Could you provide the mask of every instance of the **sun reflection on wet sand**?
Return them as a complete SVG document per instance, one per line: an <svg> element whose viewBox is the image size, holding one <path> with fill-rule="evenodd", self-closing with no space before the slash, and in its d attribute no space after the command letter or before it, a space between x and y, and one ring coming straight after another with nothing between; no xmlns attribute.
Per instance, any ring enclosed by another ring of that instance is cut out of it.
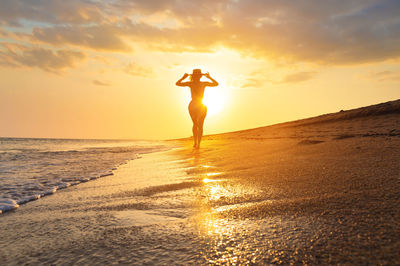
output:
<svg viewBox="0 0 400 266"><path fill-rule="evenodd" d="M199 230L200 236L204 239L209 243L208 248L203 254L208 263L215 264L232 264L237 263L241 251L236 245L234 236L235 226L226 219L219 217L219 214L209 210L204 209L204 212L201 212L197 218L197 223Z"/></svg>
<svg viewBox="0 0 400 266"><path fill-rule="evenodd" d="M226 188L225 184L228 180L224 179L212 179L212 177L216 177L222 174L221 172L208 172L204 173L207 177L202 179L204 186L202 186L202 193L204 197L197 218L197 225L199 229L200 236L206 239L209 244L209 248L204 255L208 263L215 264L235 264L239 262L240 255L242 252L240 246L237 246L235 235L237 230L236 223L232 223L227 219L222 218L213 206L214 204L218 204L219 201L225 198L234 197L234 194ZM207 166L207 167L199 166L208 169L213 167Z"/></svg>
<svg viewBox="0 0 400 266"><path fill-rule="evenodd" d="M226 173L216 171L217 167L213 166L210 162L206 162L202 157L200 152L194 154L193 158L190 162L194 170L188 173L190 175L202 181L203 185L199 187L199 191L197 200L198 204L198 210L194 218L199 235L208 244L202 255L207 262L211 264L235 264L243 262L243 258L249 256L249 252L255 253L251 256L255 258L258 251L250 247L251 239L247 240L246 237L248 226L247 221L230 219L232 218L221 215L226 209L222 207L229 205L232 208L239 208L243 205L240 203L234 204L237 199L245 199L249 196L247 192L252 193L256 191L249 192L247 188L225 176ZM247 262L254 263L254 261L247 259ZM223 174L225 178L220 178ZM252 228L257 230L257 227Z"/></svg>
<svg viewBox="0 0 400 266"><path fill-rule="evenodd" d="M216 176L223 174L220 172L216 172L214 173L207 173L205 174L209 177Z"/></svg>
<svg viewBox="0 0 400 266"><path fill-rule="evenodd" d="M233 221L230 219L220 217L219 213L214 211L204 210L204 212L200 213L198 217L198 227L200 236L208 243L207 248L203 253L203 255L207 262L211 264L236 264L242 262L245 257L247 257L246 262L249 263L254 263L260 252L257 248L255 249L251 247L251 243L252 239L246 239L247 230L243 231L243 228L247 228L243 221ZM249 255L253 258L248 259ZM245 241L242 240L246 237Z"/></svg>
<svg viewBox="0 0 400 266"><path fill-rule="evenodd" d="M232 194L226 189L221 185L217 184L213 184L210 186L206 187L208 199L212 201L216 201L222 198L228 197Z"/></svg>
<svg viewBox="0 0 400 266"><path fill-rule="evenodd" d="M217 182L217 180L206 178L205 178L202 180L203 182L204 183Z"/></svg>

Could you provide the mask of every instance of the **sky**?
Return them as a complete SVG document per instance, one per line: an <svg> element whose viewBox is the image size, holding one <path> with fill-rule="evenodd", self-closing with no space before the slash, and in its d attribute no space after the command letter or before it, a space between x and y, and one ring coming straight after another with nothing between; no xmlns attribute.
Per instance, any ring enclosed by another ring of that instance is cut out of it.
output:
<svg viewBox="0 0 400 266"><path fill-rule="evenodd" d="M191 135L191 122L187 107L190 100L189 88L175 87L175 82L185 73L191 73L195 67L207 72L221 84L217 87L206 88L205 101L209 108L204 127L205 135L258 127L399 99L400 93L400 1L356 0L279 0L114 0L110 1L86 0L0 0L0 137L164 139L187 137Z"/></svg>

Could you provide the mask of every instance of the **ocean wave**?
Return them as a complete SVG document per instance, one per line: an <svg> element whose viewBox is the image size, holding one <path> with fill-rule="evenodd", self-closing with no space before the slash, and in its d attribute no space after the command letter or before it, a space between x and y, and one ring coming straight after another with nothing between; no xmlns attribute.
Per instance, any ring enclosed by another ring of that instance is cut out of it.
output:
<svg viewBox="0 0 400 266"><path fill-rule="evenodd" d="M13 148L11 143L6 143L6 147L0 145L0 213L16 209L19 205L42 198L42 197L54 194L58 190L99 178L112 175L119 165L123 164L130 160L139 158L140 154L158 151L166 148L165 145L150 143L134 143L130 146L117 146L111 147L112 143L107 142L105 147L101 147L101 143L96 142L97 147L86 147L94 144L89 141L73 142L71 147L59 140L55 140L51 147L51 140L46 140L46 147L41 149L40 145L40 141L33 141L28 138L26 145L26 149L23 148L23 142L18 142L19 147ZM119 141L114 144L116 145L126 144ZM58 149L61 144L63 149ZM72 140L67 140L69 144ZM5 142L3 138L2 144ZM35 145L39 147L31 147Z"/></svg>

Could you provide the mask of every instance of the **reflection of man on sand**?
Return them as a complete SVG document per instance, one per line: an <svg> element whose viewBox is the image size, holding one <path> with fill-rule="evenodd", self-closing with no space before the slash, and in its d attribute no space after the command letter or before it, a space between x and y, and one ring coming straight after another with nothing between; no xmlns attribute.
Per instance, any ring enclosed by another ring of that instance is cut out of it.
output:
<svg viewBox="0 0 400 266"><path fill-rule="evenodd" d="M188 109L193 123L193 127L194 147L199 149L201 140L203 133L203 128L204 120L206 116L207 112L207 108L202 102L204 95L204 91L206 86L214 87L218 86L218 82L213 79L208 73L202 74L200 69L194 69L191 75L185 73L183 77L176 82L176 86L186 86L190 87L192 100L189 105ZM203 75L213 82L201 82L200 80ZM187 76L190 76L190 82L182 82Z"/></svg>

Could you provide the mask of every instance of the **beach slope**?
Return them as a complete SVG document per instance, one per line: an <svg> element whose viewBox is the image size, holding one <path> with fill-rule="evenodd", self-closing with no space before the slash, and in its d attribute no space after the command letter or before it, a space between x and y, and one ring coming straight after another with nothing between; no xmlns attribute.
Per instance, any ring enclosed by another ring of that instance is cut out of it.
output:
<svg viewBox="0 0 400 266"><path fill-rule="evenodd" d="M88 182L25 205L0 217L0 260L6 264L35 263L74 264L197 264L251 263L362 264L400 264L400 196L400 100L378 105L254 129L216 135L205 136L200 150L192 150L190 139L169 141L176 148L169 151L148 154L117 169L114 175Z"/></svg>

